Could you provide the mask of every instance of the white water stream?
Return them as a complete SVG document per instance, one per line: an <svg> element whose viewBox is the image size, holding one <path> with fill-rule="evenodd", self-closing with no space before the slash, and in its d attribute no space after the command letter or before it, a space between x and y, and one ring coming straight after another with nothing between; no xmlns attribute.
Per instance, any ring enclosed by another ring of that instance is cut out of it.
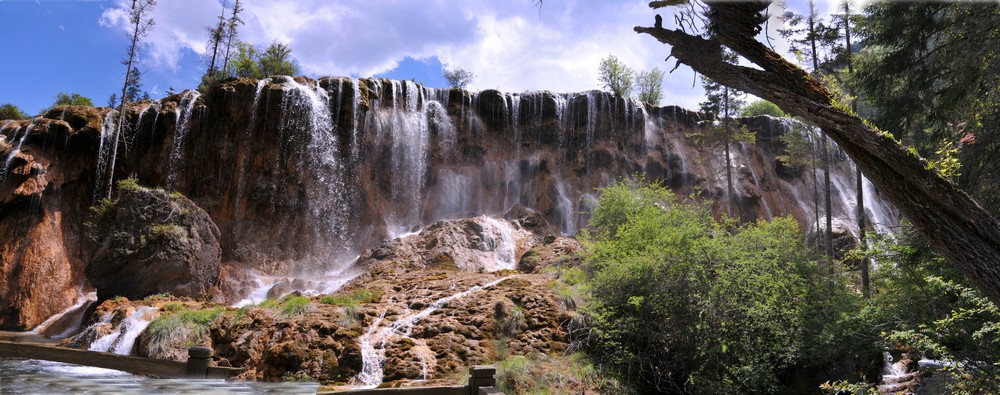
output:
<svg viewBox="0 0 1000 395"><path fill-rule="evenodd" d="M359 343L362 353L362 371L354 380L363 388L373 388L382 383L384 375L385 347L393 337L397 336L411 339L418 346L426 346L422 340L409 338L414 325L431 315L434 311L443 307L451 301L462 298L470 294L493 286L509 278L505 277L485 284L475 286L468 289L434 301L427 307L416 312L404 312L401 317L385 325L385 311L374 320L367 331L359 339ZM422 359L423 380L427 380L430 361L426 357Z"/></svg>
<svg viewBox="0 0 1000 395"><path fill-rule="evenodd" d="M149 324L159 310L157 307L144 306L138 308L125 318L114 331L93 341L90 345L89 351L108 352L123 355L129 355L135 343L136 339ZM110 322L112 317L106 314L97 325Z"/></svg>

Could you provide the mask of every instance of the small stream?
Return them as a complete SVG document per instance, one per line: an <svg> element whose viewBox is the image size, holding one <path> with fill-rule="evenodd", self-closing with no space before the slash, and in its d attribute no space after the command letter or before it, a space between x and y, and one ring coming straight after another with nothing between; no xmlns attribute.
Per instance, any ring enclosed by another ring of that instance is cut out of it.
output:
<svg viewBox="0 0 1000 395"><path fill-rule="evenodd" d="M395 336L399 336L413 340L416 348L422 346L426 347L422 339L411 339L410 335L414 326L419 322L450 302L464 297L475 292L492 287L512 277L507 276L482 285L474 286L468 289L443 298L437 299L425 308L416 312L406 311L396 320L384 325L385 311L373 321L366 333L359 338L359 342L362 354L362 371L354 380L363 388L374 388L383 382L384 373L385 349L391 338ZM428 359L433 359L433 354L422 358L422 381L427 379L430 362Z"/></svg>

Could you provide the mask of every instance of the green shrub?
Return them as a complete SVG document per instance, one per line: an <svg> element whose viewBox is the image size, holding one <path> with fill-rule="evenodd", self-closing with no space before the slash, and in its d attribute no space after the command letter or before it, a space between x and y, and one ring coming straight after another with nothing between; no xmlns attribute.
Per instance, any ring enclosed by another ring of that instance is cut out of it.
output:
<svg viewBox="0 0 1000 395"><path fill-rule="evenodd" d="M138 191L142 188L139 184L137 178L131 177L118 181L116 186L118 193L126 193Z"/></svg>
<svg viewBox="0 0 1000 395"><path fill-rule="evenodd" d="M17 106L10 103L6 103L0 106L0 120L17 120L26 119L28 116Z"/></svg>
<svg viewBox="0 0 1000 395"><path fill-rule="evenodd" d="M719 224L705 205L678 202L670 190L644 181L622 182L602 190L587 231L583 233L583 252L588 278L589 301L584 310L593 326L589 336L589 349L596 362L608 366L640 393L663 391L669 388L702 393L776 393L784 391L781 377L795 371L824 370L850 378L854 371L841 367L880 353L876 345L857 341L848 329L861 308L860 297L811 259L795 221L787 217L737 227L726 220ZM811 377L815 388L827 377Z"/></svg>

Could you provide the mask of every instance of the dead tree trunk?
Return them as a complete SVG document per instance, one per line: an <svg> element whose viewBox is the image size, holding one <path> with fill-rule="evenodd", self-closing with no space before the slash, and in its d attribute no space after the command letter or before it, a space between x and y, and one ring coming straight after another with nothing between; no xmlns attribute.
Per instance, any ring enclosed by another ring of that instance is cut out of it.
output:
<svg viewBox="0 0 1000 395"><path fill-rule="evenodd" d="M789 114L803 117L814 123L847 153L875 186L879 188L949 262L965 274L980 291L996 304L1000 305L1000 223L962 190L929 168L926 161L908 150L889 133L874 129L842 104L835 103L825 87L802 70L754 39L766 18L763 13L769 2L754 2L710 3L706 15L714 35L709 39L689 34L682 30L651 27L635 27L635 32L647 34L672 47L670 55L700 73L718 82L773 102ZM735 51L761 69L729 64L722 60L723 45ZM651 6L658 8L672 2L652 2Z"/></svg>

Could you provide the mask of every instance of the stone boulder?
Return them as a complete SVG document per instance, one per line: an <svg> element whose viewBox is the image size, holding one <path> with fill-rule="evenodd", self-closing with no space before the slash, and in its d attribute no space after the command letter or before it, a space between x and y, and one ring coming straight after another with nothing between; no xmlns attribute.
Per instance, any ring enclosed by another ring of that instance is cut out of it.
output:
<svg viewBox="0 0 1000 395"><path fill-rule="evenodd" d="M102 300L118 296L136 299L159 293L169 293L176 296L200 297L208 293L219 277L221 263L220 232L206 212L182 195L161 190L139 187L129 180L119 184L117 200L104 202L95 208L95 218L88 223L89 237L95 244L94 253L85 273Z"/></svg>

